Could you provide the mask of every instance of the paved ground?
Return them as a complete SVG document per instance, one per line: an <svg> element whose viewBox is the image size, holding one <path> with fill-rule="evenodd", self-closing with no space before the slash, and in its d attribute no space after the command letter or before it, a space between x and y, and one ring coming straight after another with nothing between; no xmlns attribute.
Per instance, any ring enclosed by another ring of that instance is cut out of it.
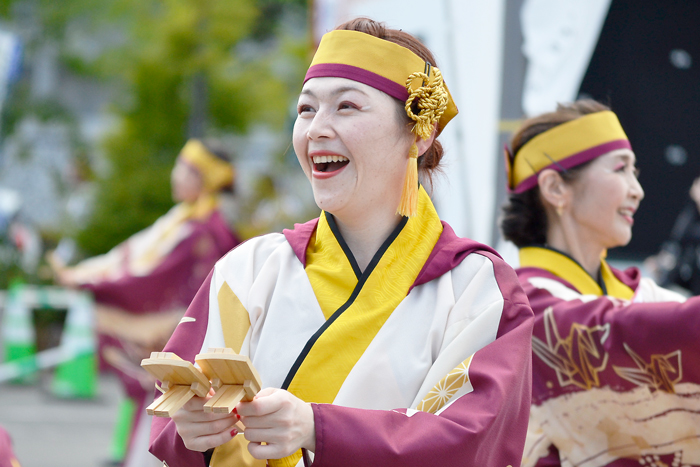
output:
<svg viewBox="0 0 700 467"><path fill-rule="evenodd" d="M39 383L27 386L0 384L0 424L11 434L15 452L23 467L103 467L107 465L112 436L112 429L121 395L118 382L111 377L100 377L97 397L89 400L64 400L55 398L48 390L49 375L45 375Z"/></svg>

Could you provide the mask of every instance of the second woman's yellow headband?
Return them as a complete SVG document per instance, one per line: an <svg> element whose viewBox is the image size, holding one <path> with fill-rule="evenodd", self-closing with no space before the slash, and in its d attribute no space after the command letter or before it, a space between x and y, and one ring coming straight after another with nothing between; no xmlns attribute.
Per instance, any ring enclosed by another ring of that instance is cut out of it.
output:
<svg viewBox="0 0 700 467"><path fill-rule="evenodd" d="M611 111L602 111L583 116L556 126L534 137L520 148L514 157L507 153L506 160L509 192L521 193L537 186L538 174L543 170L549 168L560 172L575 167L616 149L632 149L629 141L616 115Z"/></svg>

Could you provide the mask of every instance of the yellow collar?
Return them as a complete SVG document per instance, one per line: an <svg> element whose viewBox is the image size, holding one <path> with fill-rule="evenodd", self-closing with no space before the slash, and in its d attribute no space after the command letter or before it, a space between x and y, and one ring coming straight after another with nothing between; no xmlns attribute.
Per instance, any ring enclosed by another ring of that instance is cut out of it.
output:
<svg viewBox="0 0 700 467"><path fill-rule="evenodd" d="M363 275L341 237L336 237L327 215L324 211L320 217L317 228L308 246L306 254L306 271L326 318L330 317L348 298L357 285L359 279ZM410 287L427 259L440 236L443 228L438 215L428 195L421 185L419 192L418 212L416 216L409 218L405 223L398 236L391 244L374 271L375 275L390 265L403 276L410 276ZM389 261L394 251L401 251L394 260ZM406 295L408 288L398 293Z"/></svg>
<svg viewBox="0 0 700 467"><path fill-rule="evenodd" d="M606 261L601 258L600 281L595 280L579 263L562 253L552 249L540 247L524 247L519 250L521 268L532 267L543 269L572 284L581 294L601 296L605 295L627 300L631 300L634 295L634 291L615 276Z"/></svg>

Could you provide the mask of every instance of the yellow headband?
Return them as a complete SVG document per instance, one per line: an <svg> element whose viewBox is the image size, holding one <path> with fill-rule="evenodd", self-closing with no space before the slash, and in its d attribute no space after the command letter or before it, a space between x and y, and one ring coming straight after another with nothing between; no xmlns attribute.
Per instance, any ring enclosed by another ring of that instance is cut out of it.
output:
<svg viewBox="0 0 700 467"><path fill-rule="evenodd" d="M442 81L440 70L426 62L410 50L395 43L362 32L345 30L334 30L324 35L303 82L316 77L339 77L354 80L375 88L405 103L413 96L421 108L421 100L430 101L430 89L437 87L444 89L445 100L434 124L438 123L438 135L458 111L446 85ZM428 82L424 83L424 77Z"/></svg>
<svg viewBox="0 0 700 467"><path fill-rule="evenodd" d="M223 188L231 185L234 175L234 171L231 164L215 156L197 139L190 139L180 152L179 157L196 168L202 176L203 184L206 191L215 192Z"/></svg>
<svg viewBox="0 0 700 467"><path fill-rule="evenodd" d="M632 149L616 115L610 111L602 111L583 116L556 126L536 136L522 146L513 159L507 152L506 161L509 192L521 193L537 186L537 177L542 170L548 168L562 172L596 158L613 150L625 148Z"/></svg>

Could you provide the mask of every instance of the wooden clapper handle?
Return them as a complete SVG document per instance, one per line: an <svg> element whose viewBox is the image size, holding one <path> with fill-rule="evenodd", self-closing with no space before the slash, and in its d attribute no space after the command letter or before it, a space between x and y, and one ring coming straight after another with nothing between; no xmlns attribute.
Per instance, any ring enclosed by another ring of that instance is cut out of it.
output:
<svg viewBox="0 0 700 467"><path fill-rule="evenodd" d="M203 397L208 394L211 384L206 376L190 362L183 360L174 353L166 352L152 352L150 358L142 360L141 366L156 378L162 382L162 387L166 392L147 407L147 414L162 417L170 417L195 395Z"/></svg>
<svg viewBox="0 0 700 467"><path fill-rule="evenodd" d="M211 381L216 393L204 406L203 410L207 412L224 413L230 413L240 400L251 401L261 388L261 381L260 377L247 356L239 355L229 348L210 348L207 353L197 355L195 359L202 371Z"/></svg>

